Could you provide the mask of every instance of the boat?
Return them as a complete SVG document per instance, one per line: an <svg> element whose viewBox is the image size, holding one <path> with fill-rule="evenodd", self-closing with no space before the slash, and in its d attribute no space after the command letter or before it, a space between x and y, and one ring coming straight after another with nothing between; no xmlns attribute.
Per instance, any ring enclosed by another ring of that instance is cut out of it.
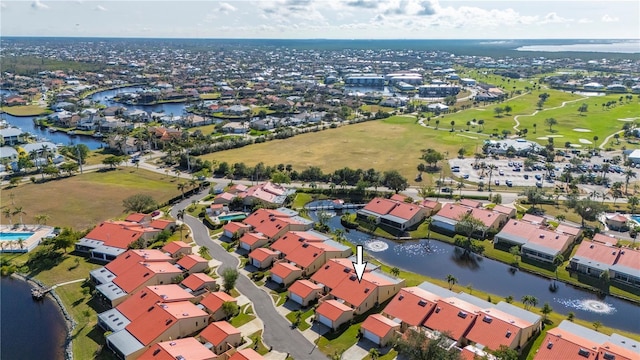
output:
<svg viewBox="0 0 640 360"><path fill-rule="evenodd" d="M100 132L95 132L92 136L95 138L102 138L105 136Z"/></svg>

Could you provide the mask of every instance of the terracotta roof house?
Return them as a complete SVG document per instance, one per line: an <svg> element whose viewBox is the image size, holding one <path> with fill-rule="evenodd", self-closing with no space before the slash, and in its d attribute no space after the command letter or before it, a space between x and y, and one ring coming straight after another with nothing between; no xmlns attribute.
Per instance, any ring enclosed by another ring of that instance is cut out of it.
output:
<svg viewBox="0 0 640 360"><path fill-rule="evenodd" d="M259 269L265 269L271 266L278 257L280 253L267 248L258 248L254 250L249 254L250 263L254 266Z"/></svg>
<svg viewBox="0 0 640 360"><path fill-rule="evenodd" d="M546 225L547 223L545 218L541 216L538 216L530 214L526 214L522 217L521 221L527 222L536 225Z"/></svg>
<svg viewBox="0 0 640 360"><path fill-rule="evenodd" d="M209 349L218 355L222 354L231 349L239 346L242 342L242 337L241 332L226 321L218 321L210 324L198 335L205 343L205 347Z"/></svg>
<svg viewBox="0 0 640 360"><path fill-rule="evenodd" d="M419 205L396 200L380 198L374 198L363 208L357 211L357 217L368 222L369 217L375 217L376 223L386 225L403 231L417 224L423 220L427 214L427 209Z"/></svg>
<svg viewBox="0 0 640 360"><path fill-rule="evenodd" d="M322 234L310 231L308 232L288 231L281 237L270 246L272 250L278 251L284 255L289 254L299 247L304 243L316 243L323 242L330 239Z"/></svg>
<svg viewBox="0 0 640 360"><path fill-rule="evenodd" d="M377 345L382 347L386 346L400 328L400 324L380 314L372 314L363 323L360 330L364 338L371 341Z"/></svg>
<svg viewBox="0 0 640 360"><path fill-rule="evenodd" d="M269 182L263 184L252 186L243 193L239 194L243 199L245 205L252 205L258 203L264 203L270 205L282 205L288 195L295 193L295 189L287 189L282 186Z"/></svg>
<svg viewBox="0 0 640 360"><path fill-rule="evenodd" d="M455 298L439 299L434 309L423 324L426 328L443 333L447 332L450 338L460 345L471 328L478 315L480 308L467 302Z"/></svg>
<svg viewBox="0 0 640 360"><path fill-rule="evenodd" d="M312 282L325 287L325 291L330 291L338 286L343 281L348 278L353 274L353 266L350 260L348 265L334 259L333 259L326 262L326 264L310 277Z"/></svg>
<svg viewBox="0 0 640 360"><path fill-rule="evenodd" d="M203 329L207 324L208 315L191 302L182 301L170 303L159 303L152 306L123 329L107 336L106 341L107 346L121 359L135 359L156 343L189 336Z"/></svg>
<svg viewBox="0 0 640 360"><path fill-rule="evenodd" d="M240 193L245 192L249 189L246 185L240 184L234 184L227 189L227 193L228 192L232 194L236 194Z"/></svg>
<svg viewBox="0 0 640 360"><path fill-rule="evenodd" d="M187 276L180 284L186 291L195 295L198 295L207 290L215 289L216 285L216 280L208 275L201 273L194 273Z"/></svg>
<svg viewBox="0 0 640 360"><path fill-rule="evenodd" d="M75 251L80 253L89 254L92 259L100 261L111 261L127 250L130 244L140 239L150 240L160 232L160 230L133 222L112 222L104 222L97 226L75 244Z"/></svg>
<svg viewBox="0 0 640 360"><path fill-rule="evenodd" d="M614 265L618 258L621 249L605 244L593 241L584 240L578 247L577 251L571 259L569 265L570 269L577 272L599 277L603 271L607 271Z"/></svg>
<svg viewBox="0 0 640 360"><path fill-rule="evenodd" d="M503 214L509 218L515 218L516 216L516 209L514 208L498 204L492 210Z"/></svg>
<svg viewBox="0 0 640 360"><path fill-rule="evenodd" d="M251 225L239 222L234 222L232 221L223 226L223 235L231 240L236 233L237 233L239 237L240 237L247 232L251 230Z"/></svg>
<svg viewBox="0 0 640 360"><path fill-rule="evenodd" d="M215 196L214 200L213 201L214 204L222 204L227 205L231 203L237 196L237 195L226 192L224 192Z"/></svg>
<svg viewBox="0 0 640 360"><path fill-rule="evenodd" d="M270 273L270 280L278 284L282 287L286 288L296 280L302 276L302 269L294 265L287 262L278 262L271 268Z"/></svg>
<svg viewBox="0 0 640 360"><path fill-rule="evenodd" d="M615 264L610 267L610 277L614 280L631 286L636 288L640 288L640 251L627 248L622 248L619 252L619 256Z"/></svg>
<svg viewBox="0 0 640 360"><path fill-rule="evenodd" d="M463 199L459 201L460 206L461 205L470 208L482 208L482 202L469 199Z"/></svg>
<svg viewBox="0 0 640 360"><path fill-rule="evenodd" d="M200 300L200 305L203 306L205 311L210 314L212 320L217 321L221 320L227 317L227 316L222 309L222 304L225 302L232 302L237 303L237 299L234 298L224 292L218 291L220 292L214 292L207 295Z"/></svg>
<svg viewBox="0 0 640 360"><path fill-rule="evenodd" d="M178 260L177 265L184 271L190 274L206 271L204 270L208 268L208 262L209 261L198 255L193 254L189 254L184 256Z"/></svg>
<svg viewBox="0 0 640 360"><path fill-rule="evenodd" d="M337 330L342 325L353 319L354 312L352 308L343 304L336 300L328 300L321 303L315 311L315 317L317 321L333 330Z"/></svg>
<svg viewBox="0 0 640 360"><path fill-rule="evenodd" d="M606 235L602 233L598 233L594 234L593 239L594 242L598 242L604 244L612 245L617 245L618 241L618 239L611 235Z"/></svg>
<svg viewBox="0 0 640 360"><path fill-rule="evenodd" d="M296 280L288 289L288 295L289 299L299 304L304 307L308 307L310 303L314 301L320 297L322 293L323 287L308 280Z"/></svg>
<svg viewBox="0 0 640 360"><path fill-rule="evenodd" d="M442 203L436 201L425 199L420 202L419 205L426 209L426 216L428 217L433 215L439 211L442 207Z"/></svg>
<svg viewBox="0 0 640 360"><path fill-rule="evenodd" d="M467 207L456 204L444 204L437 214L431 217L431 226L444 230L451 233L455 233L455 227L460 218L466 214L471 212L472 208Z"/></svg>
<svg viewBox="0 0 640 360"><path fill-rule="evenodd" d="M399 292L404 284L404 280L391 277L378 271L364 273L361 281L357 282L357 276L353 273L346 279L340 283L330 292L331 296L342 301L346 305L354 309L355 314L361 314L392 297Z"/></svg>
<svg viewBox="0 0 640 360"><path fill-rule="evenodd" d="M182 241L172 241L163 246L162 250L168 254L173 258L178 258L183 255L192 254L192 247L184 242Z"/></svg>
<svg viewBox="0 0 640 360"><path fill-rule="evenodd" d="M556 227L555 232L556 232L569 236L571 242L574 243L578 241L582 236L584 231L580 228L563 223L561 223Z"/></svg>
<svg viewBox="0 0 640 360"><path fill-rule="evenodd" d="M121 274L115 277L112 281L96 286L97 294L105 306L114 307L121 303L130 295L146 286L169 284L173 282L174 278L180 275L181 271L172 264L168 262L146 262L144 263L137 263Z"/></svg>
<svg viewBox="0 0 640 360"><path fill-rule="evenodd" d="M141 289L132 295L116 307L98 314L98 325L106 330L115 332L121 330L134 320L141 315L151 306L157 303L164 303L180 301L190 301L194 299L192 295L175 284L163 285L149 286Z"/></svg>
<svg viewBox="0 0 640 360"><path fill-rule="evenodd" d="M268 244L270 239L261 233L253 232L247 232L239 239L239 247L245 250L250 251L260 248Z"/></svg>
<svg viewBox="0 0 640 360"><path fill-rule="evenodd" d="M435 307L436 302L440 299L440 297L418 287L402 288L398 293L384 309L382 313L391 319L399 321L401 326L400 330L404 332L409 327L420 326Z"/></svg>
<svg viewBox="0 0 640 360"><path fill-rule="evenodd" d="M212 360L218 357L214 354L196 339L192 337L187 337L187 338L171 340L158 343L152 346L139 357L138 360L174 360L178 359L187 360Z"/></svg>
<svg viewBox="0 0 640 360"><path fill-rule="evenodd" d="M125 219L125 221L133 222L138 223L147 223L151 221L151 216L150 214L138 213L133 213L128 215Z"/></svg>
<svg viewBox="0 0 640 360"><path fill-rule="evenodd" d="M288 222L288 227L287 231L305 231L311 229L313 226L313 221L300 217L296 211L285 208L279 208L274 210L270 209L260 209L250 214L247 218L243 220L244 223L252 226L256 232L265 232L259 229L260 225L269 221L273 218Z"/></svg>
<svg viewBox="0 0 640 360"><path fill-rule="evenodd" d="M249 348L247 348L237 351L237 352L230 356L228 360L264 360L264 357L258 353L254 350Z"/></svg>
<svg viewBox="0 0 640 360"><path fill-rule="evenodd" d="M624 231L628 230L628 226L629 218L626 217L618 213L614 213L612 214L605 214L605 221L608 228L615 231Z"/></svg>
<svg viewBox="0 0 640 360"><path fill-rule="evenodd" d="M98 285L112 281L116 276L121 274L136 264L143 262L154 262L158 261L163 262L172 262L176 261L162 251L155 249L133 249L127 251L105 266L91 271L90 276L91 281L95 284Z"/></svg>
<svg viewBox="0 0 640 360"><path fill-rule="evenodd" d="M486 348L493 350L497 350L503 345L513 349L520 348L526 344L527 339L522 336L524 331L527 327L527 323L495 309L483 309L478 313L478 317L465 337L471 342L482 345Z"/></svg>
<svg viewBox="0 0 640 360"><path fill-rule="evenodd" d="M520 220L510 219L500 232L494 236L494 244L502 244L503 247L521 246L521 255L541 261L552 263L556 256L565 252L571 244L571 240L569 236L552 231L540 226L540 225Z"/></svg>

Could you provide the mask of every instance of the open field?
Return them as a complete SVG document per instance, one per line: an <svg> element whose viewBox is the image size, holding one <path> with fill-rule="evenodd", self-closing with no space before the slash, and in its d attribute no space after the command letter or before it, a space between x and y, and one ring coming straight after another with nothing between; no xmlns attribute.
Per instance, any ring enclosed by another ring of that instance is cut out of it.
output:
<svg viewBox="0 0 640 360"><path fill-rule="evenodd" d="M225 161L230 163L243 162L248 165L254 165L261 161L267 165L292 164L294 169L300 171L310 166L318 166L326 172L345 167L366 169L373 168L379 171L397 170L411 182L417 173L416 167L420 161L421 149L432 147L441 152L449 152L450 156L457 153L459 147L464 147L471 155L477 145L481 145L483 138L477 139L456 136L446 131L435 131L423 127L416 123L413 116L394 116L387 119L343 126L335 129L328 129L320 132L303 134L288 139L271 141L242 148L209 154L202 157L210 160ZM429 183L429 178L423 175L424 183Z"/></svg>
<svg viewBox="0 0 640 360"><path fill-rule="evenodd" d="M1 107L0 111L5 112L10 115L17 116L34 116L43 114L47 113L47 109L36 105L25 105L23 106Z"/></svg>
<svg viewBox="0 0 640 360"><path fill-rule="evenodd" d="M16 206L22 206L26 213L23 217L25 223L33 223L33 217L39 214L45 214L50 216L48 224L56 226L70 226L78 230L90 228L101 221L119 216L123 212L122 200L134 194L143 193L151 195L158 202L163 202L180 194L174 178L140 169L128 168L121 168L113 171L101 172L94 172L39 184L28 183L14 188L2 190L2 206L11 206L11 194L15 194L13 200Z"/></svg>

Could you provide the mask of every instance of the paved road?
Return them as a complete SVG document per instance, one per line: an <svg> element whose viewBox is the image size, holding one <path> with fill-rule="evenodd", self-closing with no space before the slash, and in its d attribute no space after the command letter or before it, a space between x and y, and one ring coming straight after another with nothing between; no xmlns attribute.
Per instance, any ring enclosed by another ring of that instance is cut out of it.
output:
<svg viewBox="0 0 640 360"><path fill-rule="evenodd" d="M280 315L275 308L271 296L257 286L244 275L240 274L236 284L236 289L252 301L254 310L258 317L263 321L265 328L263 332L264 342L278 352L288 353L296 359L324 360L328 357L323 354L297 330L290 328L290 322ZM199 219L185 214L184 221L191 229L193 238L198 245L207 247L211 256L223 263L217 270L219 275L225 268L237 268L239 264L238 259L226 251L218 244L210 240L207 229ZM199 200L207 195L207 191L184 200L174 206L171 211L171 216L175 218L179 209L183 209L190 205L192 200Z"/></svg>

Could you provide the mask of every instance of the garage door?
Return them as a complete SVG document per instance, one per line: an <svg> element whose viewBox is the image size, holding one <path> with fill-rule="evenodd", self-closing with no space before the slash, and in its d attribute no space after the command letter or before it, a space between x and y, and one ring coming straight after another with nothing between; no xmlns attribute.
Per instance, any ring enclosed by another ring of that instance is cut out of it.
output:
<svg viewBox="0 0 640 360"><path fill-rule="evenodd" d="M364 338L365 338L379 345L380 343L380 337L374 334L367 330L364 330L363 334Z"/></svg>
<svg viewBox="0 0 640 360"><path fill-rule="evenodd" d="M262 267L260 266L260 261L259 261L256 259L251 259L251 261L252 265L258 268Z"/></svg>
<svg viewBox="0 0 640 360"><path fill-rule="evenodd" d="M247 250L251 250L250 245L246 243L240 243L240 247L243 249Z"/></svg>
<svg viewBox="0 0 640 360"><path fill-rule="evenodd" d="M277 275L272 274L271 277L272 281L273 281L279 284L282 284L283 282L282 278Z"/></svg>
<svg viewBox="0 0 640 360"><path fill-rule="evenodd" d="M324 316L323 315L319 315L318 320L321 324L325 325L331 328L333 328L332 323L332 321Z"/></svg>
<svg viewBox="0 0 640 360"><path fill-rule="evenodd" d="M293 294L290 295L290 299L295 302L302 305L303 300L301 296L296 294L291 293Z"/></svg>

